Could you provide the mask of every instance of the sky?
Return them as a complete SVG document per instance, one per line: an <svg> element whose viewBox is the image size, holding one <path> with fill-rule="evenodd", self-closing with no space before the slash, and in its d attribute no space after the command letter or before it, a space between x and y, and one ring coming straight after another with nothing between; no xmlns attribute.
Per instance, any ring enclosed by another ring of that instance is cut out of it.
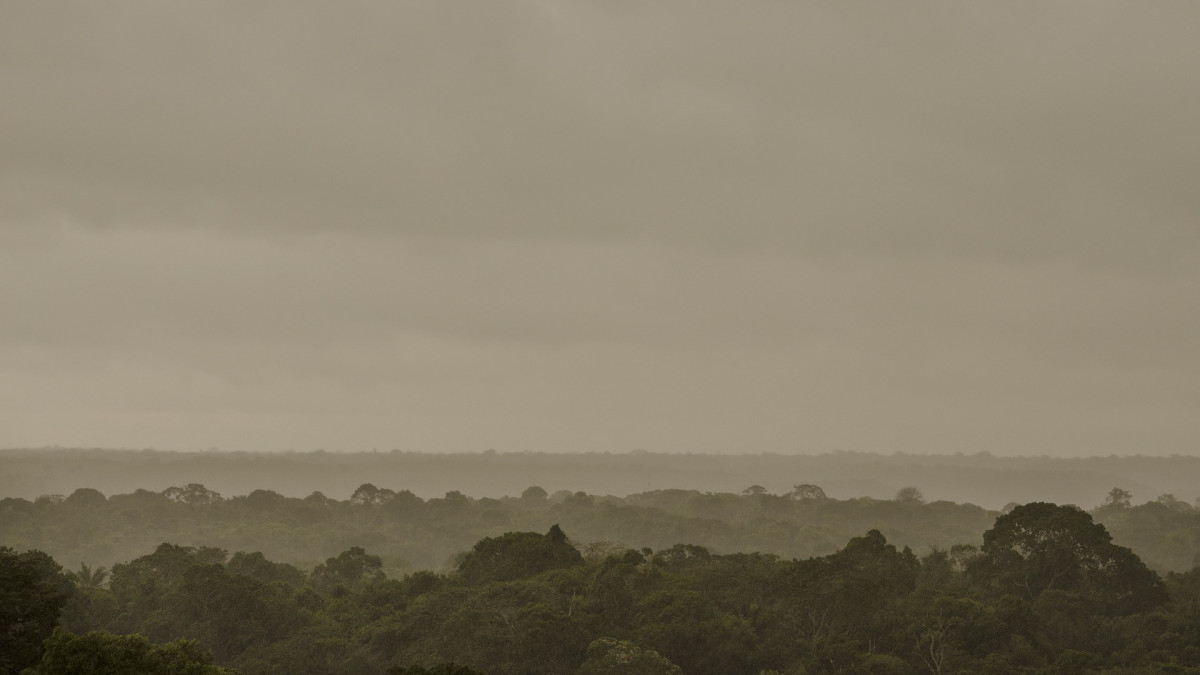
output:
<svg viewBox="0 0 1200 675"><path fill-rule="evenodd" d="M17 2L0 3L0 447L72 446L185 450L347 450L760 453L879 452L1027 455L1198 454L1200 443L1200 4L1188 0L967 3L511 1L311 2Z"/></svg>

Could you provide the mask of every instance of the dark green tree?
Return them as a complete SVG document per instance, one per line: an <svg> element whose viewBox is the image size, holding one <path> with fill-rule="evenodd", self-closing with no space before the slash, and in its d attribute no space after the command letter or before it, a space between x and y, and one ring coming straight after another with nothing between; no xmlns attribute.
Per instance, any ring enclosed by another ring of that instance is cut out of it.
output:
<svg viewBox="0 0 1200 675"><path fill-rule="evenodd" d="M1035 502L1020 506L999 517L992 528L984 533L984 542L979 555L968 564L967 574L977 585L1020 595L1031 601L1047 590L1065 590L1086 595L1099 609L1120 613L1145 610L1162 604L1167 598L1160 579L1127 548L1112 543L1111 537L1103 525L1093 522L1092 516L1075 507Z"/></svg>
<svg viewBox="0 0 1200 675"><path fill-rule="evenodd" d="M59 630L47 641L44 655L36 667L26 671L27 675L62 675L69 674L106 675L236 675L231 671L213 664L211 655L204 651L194 640L179 640L162 645L155 645L141 635L115 635L99 632L92 632L82 636Z"/></svg>
<svg viewBox="0 0 1200 675"><path fill-rule="evenodd" d="M172 597L182 584L188 572L195 567L214 565L219 567L226 557L225 550L209 547L186 547L165 543L158 546L155 552L126 563L114 564L109 586L121 612L114 630L121 632L145 632L153 639L167 639L172 629L165 624L159 625L170 612ZM153 626L147 623L152 617L156 619Z"/></svg>
<svg viewBox="0 0 1200 675"><path fill-rule="evenodd" d="M926 501L920 489L914 486L909 486L901 489L895 495L894 500L898 502L912 504L922 504Z"/></svg>
<svg viewBox="0 0 1200 675"><path fill-rule="evenodd" d="M395 492L385 488L381 489L370 483L367 483L360 486L355 490L350 499L350 504L361 505L369 505L385 503L395 497Z"/></svg>
<svg viewBox="0 0 1200 675"><path fill-rule="evenodd" d="M307 579L305 573L296 567L285 563L278 563L267 560L261 552L248 553L238 552L233 555L225 566L226 571L230 574L253 578L265 584L280 583L293 588L300 588L304 586Z"/></svg>
<svg viewBox="0 0 1200 675"><path fill-rule="evenodd" d="M101 508L107 504L107 499L100 491L90 488L79 488L66 498L64 505L82 508Z"/></svg>
<svg viewBox="0 0 1200 675"><path fill-rule="evenodd" d="M74 586L59 564L43 552L34 550L21 553L7 547L0 547L0 675L16 675L24 668L36 664L41 657L43 641L51 635L63 608L74 594Z"/></svg>
<svg viewBox="0 0 1200 675"><path fill-rule="evenodd" d="M203 506L218 503L223 500L220 494L197 483L193 483L180 487L169 487L160 494L173 501L181 502L196 506Z"/></svg>
<svg viewBox="0 0 1200 675"><path fill-rule="evenodd" d="M465 666L460 666L453 663L441 664L427 668L422 666L416 665L406 667L396 666L388 669L387 675L486 675L479 671L473 670Z"/></svg>
<svg viewBox="0 0 1200 675"><path fill-rule="evenodd" d="M589 638L573 617L573 598L538 578L484 583L472 587L470 594L449 614L438 630L443 641L440 658L464 661L473 668L492 673L520 673L567 674L573 672L582 660Z"/></svg>
<svg viewBox="0 0 1200 675"><path fill-rule="evenodd" d="M724 612L702 591L665 589L646 595L634 609L637 626L634 637L638 643L654 650L687 672L700 675L711 674L755 672L749 666L749 657L754 647L754 631L749 621L735 614Z"/></svg>
<svg viewBox="0 0 1200 675"><path fill-rule="evenodd" d="M827 495L821 487L814 484L806 484L795 485L793 490L787 494L788 497L799 500L818 499L826 499Z"/></svg>
<svg viewBox="0 0 1200 675"><path fill-rule="evenodd" d="M1114 486L1109 492L1103 504L1104 507L1127 508L1131 505L1132 493Z"/></svg>
<svg viewBox="0 0 1200 675"><path fill-rule="evenodd" d="M581 553L568 543L566 536L556 523L545 535L529 532L511 532L498 537L482 539L460 561L457 571L460 579L474 583L486 581L509 581L529 577L549 570L585 564Z"/></svg>
<svg viewBox="0 0 1200 675"><path fill-rule="evenodd" d="M526 502L533 503L539 503L543 502L547 499L548 495L547 491L541 487L535 485L524 490L521 495L521 499Z"/></svg>
<svg viewBox="0 0 1200 675"><path fill-rule="evenodd" d="M682 669L654 650L644 649L631 642L604 636L592 642L587 649L587 659L577 671L578 675L608 675L612 673L620 673L624 675L682 675Z"/></svg>
<svg viewBox="0 0 1200 675"><path fill-rule="evenodd" d="M382 562L379 556L367 554L363 548L355 546L319 565L313 570L311 578L314 586L324 590L331 590L339 586L352 590L368 584L384 580L385 576L382 570Z"/></svg>
<svg viewBox="0 0 1200 675"><path fill-rule="evenodd" d="M101 566L93 568L85 564L81 563L79 570L67 573L79 588L102 588L107 582L111 572L105 567Z"/></svg>

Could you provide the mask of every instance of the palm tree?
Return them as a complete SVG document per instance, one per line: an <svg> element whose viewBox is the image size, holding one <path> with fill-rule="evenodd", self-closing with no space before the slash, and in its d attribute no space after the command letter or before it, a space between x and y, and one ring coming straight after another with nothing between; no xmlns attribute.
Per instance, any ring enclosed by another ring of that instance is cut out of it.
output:
<svg viewBox="0 0 1200 675"><path fill-rule="evenodd" d="M100 588L106 583L110 574L109 570L105 567L101 566L93 569L81 562L79 571L71 572L71 575L78 586L85 588Z"/></svg>

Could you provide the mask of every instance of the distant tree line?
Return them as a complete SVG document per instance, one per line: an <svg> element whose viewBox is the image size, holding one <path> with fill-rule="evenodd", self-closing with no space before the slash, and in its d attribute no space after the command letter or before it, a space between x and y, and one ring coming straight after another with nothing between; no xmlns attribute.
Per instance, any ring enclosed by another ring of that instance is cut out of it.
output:
<svg viewBox="0 0 1200 675"><path fill-rule="evenodd" d="M969 504L926 500L917 487L904 487L891 499L831 499L819 485L801 482L777 495L756 484L736 494L669 489L616 497L530 487L517 497L475 499L453 490L439 498L423 499L410 492L364 483L341 501L316 492L304 498L287 497L267 489L240 496L227 497L194 482L156 492L144 490L109 496L87 487L65 496L47 495L34 499L0 498L0 542L18 549L39 549L70 565L108 566L149 553L162 541L235 550L253 550L308 571L329 557L354 546L363 546L382 558L384 571L393 577L419 569L446 570L453 568L455 555L482 539L511 531L544 531L555 522L570 532L586 555L595 556L609 549L661 549L685 541L717 553L758 552L789 558L806 558L831 554L852 537L876 528L892 542L921 554L959 544L981 545L980 535L1000 513ZM1115 487L1107 496L1098 493L1092 515L1109 529L1117 542L1134 550L1152 568L1160 572L1189 570L1200 561L1200 510L1168 494L1136 506L1128 492Z"/></svg>
<svg viewBox="0 0 1200 675"><path fill-rule="evenodd" d="M864 496L887 500L904 486L919 486L930 500L946 500L997 509L1010 502L1048 501L1096 506L1106 490L1117 484L1135 494L1140 502L1168 492L1191 504L1200 494L1193 477L1200 474L1200 456L1123 456L1064 458L1028 456L994 456L987 453L945 455L885 454L840 451L817 454L674 454L639 451L570 453L488 452L444 454L401 451L361 452L173 452L141 450L43 448L0 450L0 496L35 498L46 493L68 495L79 487L91 487L109 495L199 482L225 495L244 495L256 489L270 489L290 497L302 497L316 490L343 501L362 483L413 490L425 500L456 490L473 497L516 495L532 484L554 490L563 487L598 495L624 495L656 489L694 489L704 492L737 492L757 483L773 494L785 494L797 483L819 484L828 496L841 499Z"/></svg>

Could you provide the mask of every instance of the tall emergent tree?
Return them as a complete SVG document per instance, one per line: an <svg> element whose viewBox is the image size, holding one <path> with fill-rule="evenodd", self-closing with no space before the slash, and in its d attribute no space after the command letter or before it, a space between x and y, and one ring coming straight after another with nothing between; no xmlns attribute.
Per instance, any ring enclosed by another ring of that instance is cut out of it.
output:
<svg viewBox="0 0 1200 675"><path fill-rule="evenodd" d="M1112 543L1111 537L1103 525L1093 522L1091 515L1073 506L1063 506L1042 502L1034 502L1017 507L997 519L994 527L985 532L981 554L968 565L968 573L975 582L1002 592L1014 593L1032 600L1047 590L1061 590L1083 595L1100 611L1123 613L1146 610L1165 602L1166 594L1158 577L1129 549Z"/></svg>

